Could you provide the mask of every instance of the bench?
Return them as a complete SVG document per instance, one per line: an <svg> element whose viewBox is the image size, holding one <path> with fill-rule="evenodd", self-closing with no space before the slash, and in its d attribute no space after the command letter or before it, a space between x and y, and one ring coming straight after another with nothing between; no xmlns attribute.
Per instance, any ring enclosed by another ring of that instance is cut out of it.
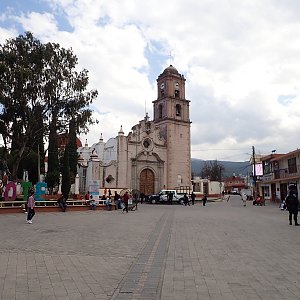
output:
<svg viewBox="0 0 300 300"><path fill-rule="evenodd" d="M0 201L0 205L1 209L3 207L7 208L12 207L23 207L25 205L26 201L22 200L23 201L15 200L13 201Z"/></svg>

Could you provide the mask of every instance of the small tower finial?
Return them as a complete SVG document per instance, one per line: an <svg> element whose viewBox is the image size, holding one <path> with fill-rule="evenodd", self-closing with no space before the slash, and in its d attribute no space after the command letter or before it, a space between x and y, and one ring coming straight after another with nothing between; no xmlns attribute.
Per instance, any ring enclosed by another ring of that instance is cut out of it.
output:
<svg viewBox="0 0 300 300"><path fill-rule="evenodd" d="M88 143L86 138L85 145L85 147L88 147Z"/></svg>
<svg viewBox="0 0 300 300"><path fill-rule="evenodd" d="M121 127L118 133L118 135L124 135L124 130L123 132L122 124Z"/></svg>
<svg viewBox="0 0 300 300"><path fill-rule="evenodd" d="M101 132L100 136L100 140L98 141L102 142L103 141L103 137Z"/></svg>
<svg viewBox="0 0 300 300"><path fill-rule="evenodd" d="M168 58L169 56L169 64L171 67L172 63L173 57L172 55L172 51L170 51L169 54Z"/></svg>

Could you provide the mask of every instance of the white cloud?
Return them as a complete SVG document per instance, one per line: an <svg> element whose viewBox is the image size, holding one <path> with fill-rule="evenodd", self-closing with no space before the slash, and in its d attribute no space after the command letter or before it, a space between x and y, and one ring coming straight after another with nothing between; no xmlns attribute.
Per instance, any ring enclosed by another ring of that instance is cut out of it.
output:
<svg viewBox="0 0 300 300"><path fill-rule="evenodd" d="M57 28L56 21L53 15L49 13L42 13L32 12L27 15L23 15L23 14L19 17L14 18L23 26L23 28L27 30L25 31L30 31L34 33L36 36L42 36L46 37L51 36L57 32Z"/></svg>
<svg viewBox="0 0 300 300"><path fill-rule="evenodd" d="M244 1L235 0L223 1L212 0L144 1L133 0L117 1L103 0L99 1L85 0L47 0L51 8L47 11L37 11L14 13L10 8L1 19L9 18L22 25L24 30L30 30L44 42L51 41L60 43L62 47L72 48L79 59L80 67L90 70L90 88L97 88L100 96L93 105L100 124L92 128L88 136L89 144L97 141L102 131L105 139L116 135L122 124L126 134L144 115L145 100L151 117L152 113L152 101L156 96L156 83L149 75L152 66L156 65L156 74L159 75L168 64L168 55L171 50L175 67L186 76L187 98L191 100L192 139L193 149L192 156L207 159L230 157L234 160L248 159L253 144L262 154L277 148L277 153L290 151L299 148L300 107L299 103L300 77L300 22L298 17L300 8L300 4L294 0ZM16 35L16 30L5 26L0 29L0 41L4 42L2 37L12 37ZM73 28L70 32L59 30L62 19ZM277 101L281 96L294 95L289 101ZM153 51L151 61L147 60L146 49ZM165 61L164 66L159 63Z"/></svg>

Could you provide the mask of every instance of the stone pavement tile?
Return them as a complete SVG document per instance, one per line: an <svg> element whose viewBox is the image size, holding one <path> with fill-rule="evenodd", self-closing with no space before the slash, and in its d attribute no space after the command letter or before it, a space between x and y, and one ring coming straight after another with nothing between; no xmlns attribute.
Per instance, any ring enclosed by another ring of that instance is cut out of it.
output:
<svg viewBox="0 0 300 300"><path fill-rule="evenodd" d="M71 293L73 294L69 294L69 296L70 300L84 300L84 299L80 293Z"/></svg>
<svg viewBox="0 0 300 300"><path fill-rule="evenodd" d="M73 291L77 293L78 291L77 287L75 283L76 282L66 282L64 281L63 283L64 287L68 293L71 293Z"/></svg>
<svg viewBox="0 0 300 300"><path fill-rule="evenodd" d="M2 292L1 298L0 299L4 299L2 300L9 299L15 299L15 291L13 290L5 290L5 288Z"/></svg>
<svg viewBox="0 0 300 300"><path fill-rule="evenodd" d="M15 300L30 300L29 298L29 294L24 292L16 292L15 295Z"/></svg>
<svg viewBox="0 0 300 300"><path fill-rule="evenodd" d="M57 300L55 296L51 295L52 296L46 296L41 299L43 300Z"/></svg>
<svg viewBox="0 0 300 300"><path fill-rule="evenodd" d="M199 292L198 290L197 296L198 294L198 299L201 300L210 300L211 298L209 293L207 292Z"/></svg>
<svg viewBox="0 0 300 300"><path fill-rule="evenodd" d="M160 297L160 300L173 300L174 298L173 293L164 293L162 297Z"/></svg>
<svg viewBox="0 0 300 300"><path fill-rule="evenodd" d="M224 300L240 300L236 298L233 294L234 293L228 292L221 292L222 298Z"/></svg>
<svg viewBox="0 0 300 300"><path fill-rule="evenodd" d="M52 287L50 288L43 288L42 287L41 292L43 296L43 297L50 296L54 295L54 289L53 291Z"/></svg>
<svg viewBox="0 0 300 300"><path fill-rule="evenodd" d="M261 208L249 206L244 210L234 199L229 203L211 203L204 209L198 205L192 211L179 206L172 207L143 205L139 211L126 216L114 212L109 214L103 212L95 214L88 212L69 213L65 214L53 213L38 214L36 222L39 226L29 227L24 225L24 215L0 216L6 229L0 232L0 293L15 285L15 297L19 292L29 295L28 291L45 299L56 299L53 287L57 286L66 292L61 298L80 299L112 299L116 294L121 280L126 277L130 269L134 269L131 289L136 290L136 285L140 280L137 274L147 275L144 287L149 282L149 294L139 296L145 298L161 291L160 299L186 299L193 296L196 289L198 299L211 299L210 294L221 294L224 299L291 299L299 299L299 275L300 263L296 249L300 243L299 231L286 225L287 215L269 206ZM119 293L117 299L131 299L132 294ZM141 273L146 262L149 262L147 273ZM166 220L165 228L159 241L158 235ZM166 212L172 212L174 219L168 219ZM157 248L153 253L153 246L157 240ZM157 284L162 288L155 290ZM94 231L87 230L93 226ZM160 278L162 270L164 279ZM109 227L110 231L102 230ZM88 284L95 285L92 289ZM151 247L146 248L148 242ZM44 289L48 292L43 294Z"/></svg>
<svg viewBox="0 0 300 300"><path fill-rule="evenodd" d="M68 295L67 290L63 287L53 286L54 295L57 297L66 297Z"/></svg>
<svg viewBox="0 0 300 300"><path fill-rule="evenodd" d="M174 300L180 300L185 299L185 296L184 291L180 291L182 292L177 292L173 294Z"/></svg>
<svg viewBox="0 0 300 300"><path fill-rule="evenodd" d="M20 281L16 282L16 284L15 291L18 292L24 292L24 293L28 292L29 288L28 290L28 285L26 281L24 280L25 281Z"/></svg>
<svg viewBox="0 0 300 300"><path fill-rule="evenodd" d="M28 294L29 295L29 299L32 300L37 300L42 299L42 294L41 292L33 291L31 292L30 290Z"/></svg>

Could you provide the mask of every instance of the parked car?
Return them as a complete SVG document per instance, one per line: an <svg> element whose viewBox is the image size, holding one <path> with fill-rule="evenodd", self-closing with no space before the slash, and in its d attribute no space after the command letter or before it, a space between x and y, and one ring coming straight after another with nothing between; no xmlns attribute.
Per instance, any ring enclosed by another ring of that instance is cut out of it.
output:
<svg viewBox="0 0 300 300"><path fill-rule="evenodd" d="M231 193L233 195L238 195L240 193L236 190L232 190Z"/></svg>
<svg viewBox="0 0 300 300"><path fill-rule="evenodd" d="M182 203L184 194L179 193L178 194L176 190L161 190L158 194L150 195L148 198L150 199L147 201L153 204L158 203L168 203L168 194L172 192L173 196L172 202L181 204Z"/></svg>

